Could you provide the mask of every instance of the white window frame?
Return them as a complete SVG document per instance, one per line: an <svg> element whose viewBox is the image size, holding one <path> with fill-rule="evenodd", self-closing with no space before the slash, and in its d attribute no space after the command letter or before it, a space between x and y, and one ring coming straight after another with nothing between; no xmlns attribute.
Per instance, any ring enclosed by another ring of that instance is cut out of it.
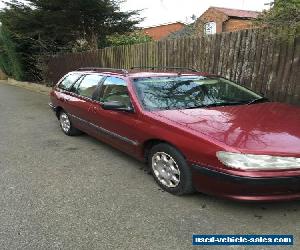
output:
<svg viewBox="0 0 300 250"><path fill-rule="evenodd" d="M212 21L205 23L204 26L204 33L205 35L209 35L216 34L216 22Z"/></svg>

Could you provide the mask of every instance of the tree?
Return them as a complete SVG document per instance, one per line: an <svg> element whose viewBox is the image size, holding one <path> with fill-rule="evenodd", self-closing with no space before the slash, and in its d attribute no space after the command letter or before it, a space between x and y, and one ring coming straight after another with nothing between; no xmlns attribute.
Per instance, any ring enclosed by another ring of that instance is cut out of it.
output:
<svg viewBox="0 0 300 250"><path fill-rule="evenodd" d="M173 32L165 39L170 40L179 38L195 36L196 34L196 29L195 24L196 26L197 17L194 13L193 15L187 18L191 20L192 21L188 24L187 24L181 29L175 32Z"/></svg>
<svg viewBox="0 0 300 250"><path fill-rule="evenodd" d="M183 27L183 28L178 31L172 33L165 39L170 40L179 38L195 36L196 35L195 22L188 24Z"/></svg>
<svg viewBox="0 0 300 250"><path fill-rule="evenodd" d="M86 40L90 49L96 49L105 43L106 36L116 33L125 33L134 30L136 25L141 21L138 17L139 11L121 12L117 1L109 0L29 0L24 3L13 0L7 3L8 8L4 9L2 14L3 20L2 24L6 24L17 33L43 41L48 44L61 45L71 44L82 39Z"/></svg>
<svg viewBox="0 0 300 250"><path fill-rule="evenodd" d="M13 77L18 80L23 78L23 73L21 60L20 56L17 52L17 48L15 43L12 40L9 33L2 27L0 27L0 67L5 74Z"/></svg>
<svg viewBox="0 0 300 250"><path fill-rule="evenodd" d="M10 35L12 42L20 47L17 52L20 53L26 62L35 61L36 69L33 70L34 74L38 74L39 70L37 66L39 60L42 55L47 55L62 52L67 52L77 50L94 50L108 45L108 41L107 37L115 33L123 34L135 30L135 25L142 21L139 17L139 11L135 11L121 12L119 6L120 1L110 0L28 0L24 3L17 0L11 0L6 3L6 7L0 13L0 21L5 29ZM30 78L40 78L32 75ZM28 69L24 70L29 73Z"/></svg>
<svg viewBox="0 0 300 250"><path fill-rule="evenodd" d="M288 32L291 35L300 35L300 0L277 0L270 3L271 6L270 10L265 11L259 16L257 20L258 24L269 27L275 29L280 29L285 31L284 33Z"/></svg>
<svg viewBox="0 0 300 250"><path fill-rule="evenodd" d="M153 41L153 39L149 36L140 31L135 31L137 32L134 32L126 34L115 34L108 37L108 41L110 46L130 45L132 44L143 43Z"/></svg>

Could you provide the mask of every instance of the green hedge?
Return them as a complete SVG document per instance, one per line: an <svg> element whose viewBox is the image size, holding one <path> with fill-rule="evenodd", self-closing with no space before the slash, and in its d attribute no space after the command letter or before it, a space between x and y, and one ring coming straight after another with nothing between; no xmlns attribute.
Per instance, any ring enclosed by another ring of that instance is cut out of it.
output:
<svg viewBox="0 0 300 250"><path fill-rule="evenodd" d="M22 66L22 62L21 55L17 52L16 45L12 39L11 36L7 30L2 26L1 28L0 26L0 67L4 73L5 73L9 76L17 80L23 80L24 76L24 72Z"/></svg>

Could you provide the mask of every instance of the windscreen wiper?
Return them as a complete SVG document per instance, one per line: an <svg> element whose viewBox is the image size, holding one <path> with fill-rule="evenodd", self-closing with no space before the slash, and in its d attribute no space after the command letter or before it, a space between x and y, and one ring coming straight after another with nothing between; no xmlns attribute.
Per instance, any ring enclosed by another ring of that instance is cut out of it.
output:
<svg viewBox="0 0 300 250"><path fill-rule="evenodd" d="M250 101L250 102L247 103L247 105L249 105L262 102L268 102L269 101L268 98L264 97L262 97L255 99Z"/></svg>
<svg viewBox="0 0 300 250"><path fill-rule="evenodd" d="M217 103L205 104L197 106L186 107L185 109L191 109L204 108L215 107L219 106L223 106L238 105L245 104L245 102L224 102L220 103Z"/></svg>
<svg viewBox="0 0 300 250"><path fill-rule="evenodd" d="M184 107L184 109L193 109L202 108L209 107L209 105L200 105L196 106Z"/></svg>

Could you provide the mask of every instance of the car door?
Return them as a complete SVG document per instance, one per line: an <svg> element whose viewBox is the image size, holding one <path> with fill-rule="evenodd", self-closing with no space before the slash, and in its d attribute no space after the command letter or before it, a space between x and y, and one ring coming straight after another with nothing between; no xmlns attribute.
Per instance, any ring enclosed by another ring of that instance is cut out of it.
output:
<svg viewBox="0 0 300 250"><path fill-rule="evenodd" d="M69 107L67 111L72 121L76 127L88 133L92 133L94 128L90 126L89 122L91 118L92 113L90 112L93 96L99 84L103 78L103 75L95 74L88 74L83 76L81 80L76 82L70 89L70 95L68 101L68 107Z"/></svg>
<svg viewBox="0 0 300 250"><path fill-rule="evenodd" d="M139 123L138 114L134 112L115 111L109 110L105 110L101 107L101 103L111 101L117 101L122 103L127 107L132 105L130 96L127 88L127 84L125 80L118 77L110 76L106 78L101 86L97 99L98 102L94 102L91 109L92 111L92 122L97 128L97 137L109 143L126 152L131 154L135 154L137 149L138 143L136 139L135 128L138 123Z"/></svg>

